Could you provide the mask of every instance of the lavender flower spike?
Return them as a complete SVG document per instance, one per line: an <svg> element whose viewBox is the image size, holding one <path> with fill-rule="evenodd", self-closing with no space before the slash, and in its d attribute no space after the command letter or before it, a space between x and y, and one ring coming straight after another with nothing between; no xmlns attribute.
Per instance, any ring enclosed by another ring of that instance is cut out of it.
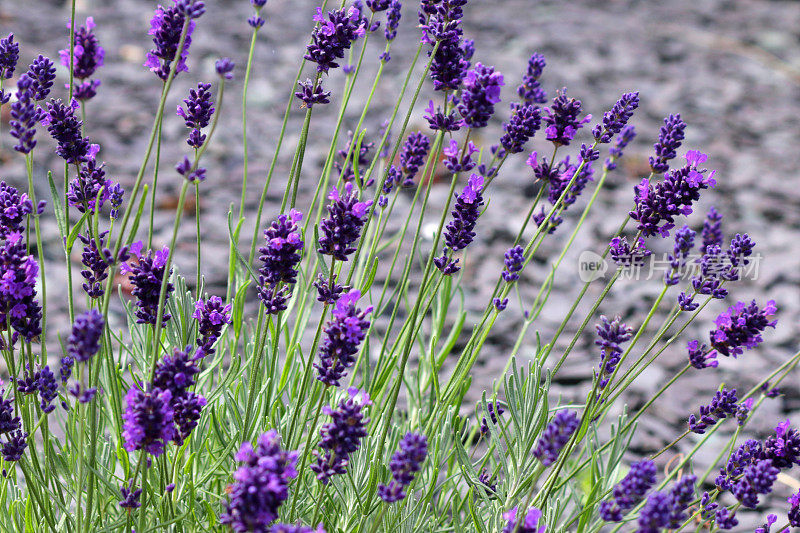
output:
<svg viewBox="0 0 800 533"><path fill-rule="evenodd" d="M366 426L370 423L363 410L372 403L367 393L351 387L348 391L348 397L341 400L335 410L326 406L322 412L331 417L331 421L321 428L319 445L323 452L314 451L316 462L311 465L311 470L317 474L317 478L322 484L327 484L332 476L346 473L350 455L359 449L361 440L367 436Z"/></svg>
<svg viewBox="0 0 800 533"><path fill-rule="evenodd" d="M539 525L542 518L542 513L539 509L531 508L525 513L523 521L518 524L517 521L518 508L516 507L502 514L502 518L507 521L501 533L545 533L546 529L546 524Z"/></svg>
<svg viewBox="0 0 800 533"><path fill-rule="evenodd" d="M654 146L656 157L651 156L649 161L651 168L654 173L663 173L669 170L668 162L676 157L676 151L681 145L684 138L684 131L686 127L686 123L682 120L679 114L671 115L664 119L664 124L660 129L658 141Z"/></svg>
<svg viewBox="0 0 800 533"><path fill-rule="evenodd" d="M632 464L628 473L613 489L612 493L613 499L601 502L599 509L600 516L604 521L621 522L625 513L640 503L646 494L656 482L656 466L651 460L643 460Z"/></svg>
<svg viewBox="0 0 800 533"><path fill-rule="evenodd" d="M327 386L339 386L339 380L344 376L346 369L352 366L355 362L355 356L370 326L370 322L366 317L374 308L370 306L363 310L356 306L361 295L357 289L353 289L340 296L332 312L333 318L327 323L324 331L325 336L320 349L320 361L313 366L319 371L317 379Z"/></svg>
<svg viewBox="0 0 800 533"><path fill-rule="evenodd" d="M27 74L22 74L17 83L16 101L12 102L10 109L10 134L18 141L14 148L18 152L25 154L30 153L36 145L35 135L36 131L36 124L42 116L42 110L35 104L35 81Z"/></svg>
<svg viewBox="0 0 800 533"><path fill-rule="evenodd" d="M13 33L9 33L7 37L0 39L0 79L9 79L13 77L19 57L19 44L15 42Z"/></svg>
<svg viewBox="0 0 800 533"><path fill-rule="evenodd" d="M579 425L579 420L575 411L559 411L541 434L534 448L533 455L540 461L543 466L548 466L555 462L559 454Z"/></svg>
<svg viewBox="0 0 800 533"><path fill-rule="evenodd" d="M487 126L489 120L494 113L494 105L500 102L500 95L501 87L505 85L503 75L492 67L478 63L466 75L458 109L466 124L470 128L481 128Z"/></svg>
<svg viewBox="0 0 800 533"><path fill-rule="evenodd" d="M176 4L167 8L160 5L156 8L155 13L151 21L151 28L148 34L153 36L154 48L147 53L147 58L144 64L148 68L164 81L168 79L173 60L178 62L175 68L175 75L188 70L186 63L191 43L191 35L195 26L194 20L190 20L187 25L187 16L180 2L173 0ZM176 58L184 26L187 26L185 41L180 57Z"/></svg>
<svg viewBox="0 0 800 533"><path fill-rule="evenodd" d="M166 246L160 251L149 251L146 256L142 252L142 244L140 240L130 246L130 251L138 258L138 262L132 265L123 262L120 267L120 274L129 274L129 279L134 288L132 293L137 299L137 322L155 325L157 318L159 300L162 281L165 275L170 277L172 270L165 272L170 252ZM165 301L174 290L173 284L168 282L165 291ZM172 317L164 308L161 320L165 323Z"/></svg>
<svg viewBox="0 0 800 533"><path fill-rule="evenodd" d="M329 11L327 15L327 19L323 16L322 9L318 8L313 21L319 22L312 32L312 42L307 47L305 59L317 63L317 72L326 73L332 68L336 68L340 65L336 61L343 58L345 52L359 36L363 36L366 31L366 20L362 18L359 10L352 6L349 8L345 8Z"/></svg>
<svg viewBox="0 0 800 533"><path fill-rule="evenodd" d="M290 296L292 288L296 282L298 264L301 260L304 243L298 223L302 220L303 214L293 208L288 215L280 215L264 232L266 246L259 248L260 258L262 265L259 269L259 280L258 295L265 307L268 314L275 314L286 309L286 302Z"/></svg>
<svg viewBox="0 0 800 533"><path fill-rule="evenodd" d="M350 181L344 185L344 191L340 192L336 187L332 188L328 197L332 202L327 208L329 216L321 222L321 235L319 241L319 252L341 261L347 261L349 255L357 250L353 245L359 238L361 229L365 222L365 218L372 203L371 201L361 202L353 191L353 185Z"/></svg>
<svg viewBox="0 0 800 533"><path fill-rule="evenodd" d="M600 316L601 323L596 326L598 338L594 343L601 347L599 378L599 389L605 388L620 361L622 350L621 344L630 340L633 334L633 330L621 321L621 317L615 317L613 321L604 316Z"/></svg>
<svg viewBox="0 0 800 533"><path fill-rule="evenodd" d="M592 131L594 139L599 143L608 143L614 135L618 134L626 124L639 104L639 92L624 93L611 110L604 114L601 124L597 124Z"/></svg>
<svg viewBox="0 0 800 533"><path fill-rule="evenodd" d="M547 127L545 131L547 139L557 145L564 146L568 145L573 139L578 129L591 120L591 115L588 115L582 119L578 118L582 111L582 105L580 101L574 98L570 98L566 96L566 89L563 89L553 101L551 107L545 109L543 119Z"/></svg>
<svg viewBox="0 0 800 533"><path fill-rule="evenodd" d="M188 98L183 100L186 105L185 109L179 105L177 108L177 115L183 118L187 127L192 129L187 141L188 145L194 148L200 148L204 143L207 136L200 131L208 125L215 110L210 89L211 83L199 83L196 89L191 89Z"/></svg>
<svg viewBox="0 0 800 533"><path fill-rule="evenodd" d="M393 503L404 499L406 495L405 490L415 477L415 473L421 469L421 464L427 456L427 440L424 435L409 433L404 436L399 445L399 449L393 456L390 464L393 480L387 485L378 485L378 496L387 503Z"/></svg>
<svg viewBox="0 0 800 533"><path fill-rule="evenodd" d="M142 450L151 455L158 457L164 452L166 444L173 438L174 431L173 420L173 410L170 404L173 394L168 390L155 389L149 392L144 392L133 385L125 396L127 408L123 416L123 437L125 441L125 448L129 451Z"/></svg>
<svg viewBox="0 0 800 533"><path fill-rule="evenodd" d="M73 93L75 98L80 101L87 100L94 97L101 82L97 80L88 80L104 63L105 51L100 45L97 38L92 31L96 26L92 17L88 17L84 25L75 31L74 38L72 69L74 77L82 82L75 86ZM70 68L70 48L59 50L61 65Z"/></svg>

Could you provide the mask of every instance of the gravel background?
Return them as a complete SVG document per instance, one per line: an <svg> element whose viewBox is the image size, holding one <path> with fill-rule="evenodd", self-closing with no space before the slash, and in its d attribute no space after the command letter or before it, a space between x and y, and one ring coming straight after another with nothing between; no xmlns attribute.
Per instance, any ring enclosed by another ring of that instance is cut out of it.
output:
<svg viewBox="0 0 800 533"><path fill-rule="evenodd" d="M507 76L506 96L517 83L531 51L544 52L549 62L542 82L551 95L565 85L598 118L623 91L640 90L641 106L632 122L640 133L604 191L561 268L549 300L536 325L546 342L578 292L577 257L581 250L600 250L632 203L632 187L647 170L647 158L663 116L679 111L689 124L685 146L710 153L709 167L717 170L718 187L706 194L689 222L698 228L708 207L714 204L725 216L725 233L748 232L757 242L761 260L758 278L734 286L730 303L738 299L778 300L780 324L759 349L737 360L723 360L715 374L693 372L660 401L642 424L632 454L648 454L670 441L685 426L686 412L707 401L722 378L729 386L746 389L796 351L800 316L800 153L796 147L800 109L800 3L772 1L611 1L533 2L529 0L473 1L465 10L464 31L477 42L475 60L494 65ZM151 42L146 34L154 3L140 0L78 0L79 19L92 14L107 54L99 96L89 104L88 135L101 144L109 175L126 186L132 183L145 147L161 84L140 65ZM215 59L230 55L239 66L225 101L225 112L206 159L209 170L199 204L203 218L203 271L212 290L223 288L227 267L226 211L231 204L238 205L242 172L240 106L243 69L251 29L243 22L251 12L247 1L207 0L208 10L193 37L189 74L179 76L166 109L171 110L195 82L212 78ZM264 11L269 23L260 33L248 109L251 181L245 209L254 211L279 128L287 90L312 25L314 2L272 0ZM482 308L535 189L523 156L511 159L492 188L490 207L481 219L465 270L467 306L474 313ZM24 65L39 51L54 58L66 42L67 8L60 2L33 0L0 4L0 32L14 31L22 45ZM171 167L186 151L183 122L171 114L165 122L158 201L156 245L169 239L179 181ZM415 16L409 5L383 81L366 124L372 136L388 115L416 45ZM313 188L327 151L326 139L335 121L344 76L337 70L325 84L334 94L334 104L314 112L312 139L304 167L300 206ZM476 367L473 399L499 375L515 339L523 311L513 300ZM591 330L585 333L557 378L553 390L569 401L584 398L597 357ZM660 288L659 282L621 282L600 308L605 315L619 314L637 326ZM44 220L51 333L67 331L69 325L52 310L66 300L57 229L52 218ZM628 404L634 407L685 363L684 343L676 343L633 384ZM795 373L785 384L785 396L766 403L752 429L762 434L787 417L800 424L800 394ZM24 168L18 155L9 149L6 108L0 152L0 177L18 186L24 185ZM174 258L184 273L194 272L195 234L189 211ZM528 304L550 269L544 258L528 267L520 284L522 297ZM277 210L290 162L287 155L280 160L264 214L269 218ZM36 155L37 195L47 197L45 168L62 168L56 158L40 148ZM364 78L353 96L363 102L380 49L371 42ZM556 257L567 234L569 222L541 247L539 258ZM716 301L689 332L704 336L725 304ZM290 154L297 140L302 112L295 110L289 125L284 154ZM482 139L487 145L494 142L507 109L504 105ZM355 127L361 109L351 106L345 117L345 129ZM444 183L434 187L432 202L440 206L448 190ZM521 355L533 354L535 337L528 334ZM554 354L571 339L574 325L562 335ZM585 203L585 197L568 214L574 219ZM603 283L592 284L588 296L599 294ZM48 149L52 142L39 132L40 146ZM700 455L697 465L704 468L713 457ZM742 527L761 518L742 515ZM422 127L417 117L410 127Z"/></svg>

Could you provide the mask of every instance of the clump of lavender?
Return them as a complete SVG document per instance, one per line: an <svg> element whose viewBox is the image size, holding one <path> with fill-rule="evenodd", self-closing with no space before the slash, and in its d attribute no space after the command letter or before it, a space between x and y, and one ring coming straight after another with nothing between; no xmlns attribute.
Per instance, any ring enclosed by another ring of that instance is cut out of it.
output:
<svg viewBox="0 0 800 533"><path fill-rule="evenodd" d="M707 161L707 156L698 151L689 151L686 155L686 165L667 174L664 180L652 186L649 178L644 178L640 185L636 186L635 208L630 213L631 218L638 222L638 228L645 237L657 235L667 238L670 229L674 227L674 217L681 215L689 215L692 211L692 204L699 199L700 191L710 187L714 187L716 183L713 178L714 172L707 173L706 169L701 169L697 166Z"/></svg>
<svg viewBox="0 0 800 533"><path fill-rule="evenodd" d="M614 486L612 493L613 498L600 503L599 512L601 518L606 521L613 522L620 522L626 513L641 502L649 490L656 482L656 466L651 460L643 460L632 464L629 471L621 481Z"/></svg>
<svg viewBox="0 0 800 533"><path fill-rule="evenodd" d="M201 132L203 128L207 127L215 110L210 89L211 83L198 83L197 89L190 89L188 98L184 99L185 107L177 106L177 115L184 119L186 127L192 129L187 139L187 144L196 149L201 147L204 143L206 139L206 135Z"/></svg>
<svg viewBox="0 0 800 533"><path fill-rule="evenodd" d="M366 31L366 20L362 18L359 10L352 6L348 8L342 8L329 11L326 20L321 8L317 8L317 12L313 20L319 23L312 32L312 41L308 46L304 58L317 64L317 71L321 73L328 73L329 69L340 67L336 61L344 57L344 52L349 49L354 41L359 37L364 35Z"/></svg>
<svg viewBox="0 0 800 533"><path fill-rule="evenodd" d="M340 386L339 380L344 376L346 369L352 366L355 362L355 356L370 326L370 321L365 317L373 311L372 305L363 310L356 306L362 294L355 288L340 296L332 312L332 320L327 323L324 331L325 337L320 348L319 362L313 365L318 371L317 379L327 386Z"/></svg>
<svg viewBox="0 0 800 533"><path fill-rule="evenodd" d="M474 129L485 127L494 113L494 107L500 100L501 87L505 85L503 75L492 67L477 63L474 68L467 73L464 79L460 101L457 107L467 127Z"/></svg>
<svg viewBox="0 0 800 533"><path fill-rule="evenodd" d="M160 5L156 9L151 22L151 28L148 33L152 36L154 47L147 54L144 66L148 68L164 81L168 80L173 61L177 61L175 68L175 75L188 70L186 63L191 43L191 36L195 26L194 20L186 15L183 3L173 0L176 4L166 8ZM185 38L181 52L177 58L184 27L186 27Z"/></svg>
<svg viewBox="0 0 800 533"><path fill-rule="evenodd" d="M258 294L268 314L275 314L286 309L286 303L291 294L292 288L296 282L298 264L301 260L304 243L298 224L302 219L303 214L293 208L288 215L284 214L279 216L264 232L266 246L259 248L261 266L259 270L259 281Z"/></svg>
<svg viewBox="0 0 800 533"><path fill-rule="evenodd" d="M85 24L81 26L74 32L72 68L74 78L81 81L73 89L73 97L81 101L88 100L94 97L101 82L87 79L95 74L96 70L104 64L105 51L92 31L96 26L93 17L87 17ZM63 66L70 68L70 48L59 50L60 59Z"/></svg>
<svg viewBox="0 0 800 533"><path fill-rule="evenodd" d="M151 455L158 457L164 452L166 445L174 437L174 429L173 420L174 412L171 405L172 393L168 390L155 389L145 392L133 385L125 396L127 407L123 417L123 435L125 449L129 451L142 450Z"/></svg>
<svg viewBox="0 0 800 533"><path fill-rule="evenodd" d="M463 30L461 26L461 21L463 14L462 6L466 4L466 0L451 0L444 2L421 2L418 20L422 30L422 42L432 45L438 44L438 48L430 51L429 55L433 54L430 67L430 76L433 82L434 91L453 91L458 90L470 66L470 60L474 52L474 42L463 39Z"/></svg>
<svg viewBox="0 0 800 533"><path fill-rule="evenodd" d="M462 192L457 196L453 210L451 211L452 219L445 229L444 237L445 243L445 249L441 257L436 258L434 262L438 269L446 275L451 275L461 268L457 266L458 260L449 260L447 250L454 252L464 249L471 243L475 236L474 228L484 203L482 194L484 183L483 177L477 174L472 174Z"/></svg>
<svg viewBox="0 0 800 533"><path fill-rule="evenodd" d="M721 420L736 415L738 410L738 399L735 388L730 390L724 388L716 392L709 405L704 405L699 408L699 417L692 414L689 418L689 425L692 432L699 434L704 434L707 428L714 425Z"/></svg>
<svg viewBox="0 0 800 533"><path fill-rule="evenodd" d="M322 234L319 239L319 253L329 255L335 260L347 261L349 255L357 250L353 245L359 238L361 229L365 222L365 218L372 203L371 201L361 202L353 191L353 183L345 183L343 193L333 186L328 197L332 203L327 207L328 218L323 219L320 226Z"/></svg>
<svg viewBox="0 0 800 533"><path fill-rule="evenodd" d="M517 89L517 93L524 102L534 104L544 104L547 100L546 90L542 89L539 80L546 65L546 58L541 54L535 53L528 59L527 69L520 85Z"/></svg>
<svg viewBox="0 0 800 533"><path fill-rule="evenodd" d="M506 523L501 533L545 533L546 529L546 524L538 525L542 517L542 513L539 509L531 508L525 514L522 522L518 524L517 520L518 509L517 507L505 512L502 516Z"/></svg>
<svg viewBox="0 0 800 533"><path fill-rule="evenodd" d="M664 123L659 132L658 142L654 145L655 155L650 157L649 161L653 173L663 173L669 170L668 162L676 157L678 148L680 147L684 138L684 131L687 125L681 118L679 113L674 115L670 115L664 119Z"/></svg>
<svg viewBox="0 0 800 533"><path fill-rule="evenodd" d="M13 148L20 153L27 154L31 152L36 145L35 135L36 131L36 123L41 119L43 112L35 103L35 81L26 73L21 76L17 83L16 101L12 102L10 108L10 133L18 142Z"/></svg>
<svg viewBox="0 0 800 533"><path fill-rule="evenodd" d="M280 438L275 430L271 430L258 437L255 448L248 442L244 442L234 458L241 464L234 474L234 481L228 488L229 499L225 504L225 510L220 517L220 522L231 527L235 532L266 531L269 524L278 518L278 509L288 497L288 487L290 480L297 477L296 463L297 459L297 451L284 451L280 445Z"/></svg>
<svg viewBox="0 0 800 533"><path fill-rule="evenodd" d="M410 485L421 466L427 456L428 442L423 434L407 433L400 442L398 451L393 455L390 464L393 480L387 485L378 485L378 496L387 503L393 503L404 499L406 495L405 489Z"/></svg>
<svg viewBox="0 0 800 533"><path fill-rule="evenodd" d="M548 466L555 462L559 454L579 425L579 420L575 411L559 411L545 428L541 434L533 450L533 455L540 461L543 466Z"/></svg>
<svg viewBox="0 0 800 533"><path fill-rule="evenodd" d="M140 240L130 246L131 253L137 257L139 261L128 263L122 263L120 267L120 274L128 273L130 282L133 286L132 294L137 299L136 303L137 307L136 314L138 323L156 325L159 299L162 281L165 275L170 276L173 271L165 272L170 251L166 246L161 250L155 252L151 250L145 256L142 252L142 244ZM168 281L165 290L165 303L174 289L174 285ZM161 322L166 323L171 317L164 306Z"/></svg>
<svg viewBox="0 0 800 533"><path fill-rule="evenodd" d="M13 77L19 58L19 44L15 42L13 33L9 33L7 37L0 39L0 80L10 79ZM0 104L4 104L8 102L11 94L7 94L0 90Z"/></svg>
<svg viewBox="0 0 800 533"><path fill-rule="evenodd" d="M524 248L520 244L507 250L504 255L504 263L505 267L502 273L502 277L507 283L511 283L519 279L519 273L522 269L524 264Z"/></svg>
<svg viewBox="0 0 800 533"><path fill-rule="evenodd" d="M364 409L373 403L367 394L352 387L348 391L348 397L341 400L335 410L327 406L322 411L331 418L331 422L323 425L320 431L320 439L319 446L323 452L314 451L315 462L311 464L311 469L321 483L327 484L332 476L346 473L350 455L359 449L361 440L367 436L366 426L369 422L364 413Z"/></svg>
<svg viewBox="0 0 800 533"><path fill-rule="evenodd" d="M33 213L33 205L27 194L18 190L4 181L0 181L0 238L7 239L10 235L24 232L24 223L29 215Z"/></svg>
<svg viewBox="0 0 800 533"><path fill-rule="evenodd" d="M601 323L596 325L596 329L598 338L594 343L601 347L599 377L599 388L604 389L608 383L616 368L620 361L622 350L621 344L630 340L633 334L633 329L629 327L617 316L613 320L609 320L606 316L600 316Z"/></svg>
<svg viewBox="0 0 800 533"><path fill-rule="evenodd" d="M504 123L503 127L505 134L501 137L500 142L501 146L510 154L519 153L523 151L526 143L532 138L539 129L541 124L541 112L538 106L531 104L515 104L512 104L512 114L508 122Z"/></svg>
<svg viewBox="0 0 800 533"><path fill-rule="evenodd" d="M198 330L197 347L197 356L202 357L215 354L214 344L219 338L225 325L231 324L231 316L232 304L226 304L219 296L212 296L204 300L198 300L195 304L195 309L191 317L197 320Z"/></svg>
<svg viewBox="0 0 800 533"><path fill-rule="evenodd" d="M566 89L560 91L550 107L544 109L544 114L542 118L547 126L545 132L547 140L558 146L566 146L572 141L575 135L580 128L591 120L591 114L581 119L579 116L582 111L582 105L580 101L574 98L567 97L566 93Z"/></svg>
<svg viewBox="0 0 800 533"><path fill-rule="evenodd" d="M19 461L28 445L27 443L28 433L21 430L17 430L7 435L7 441L3 443L0 452L4 461L10 462Z"/></svg>

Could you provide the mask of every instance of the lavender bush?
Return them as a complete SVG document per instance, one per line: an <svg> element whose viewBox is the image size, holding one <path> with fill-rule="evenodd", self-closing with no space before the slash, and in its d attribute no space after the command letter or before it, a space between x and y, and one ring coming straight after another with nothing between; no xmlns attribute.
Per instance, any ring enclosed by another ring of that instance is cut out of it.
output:
<svg viewBox="0 0 800 533"><path fill-rule="evenodd" d="M247 140L247 95L257 38L270 25L263 0L252 0L252 17L223 23L250 25L251 43L246 66L219 57L215 79L194 79L187 95L172 90L175 77L194 78L191 38L208 24L202 0L172 0L154 8L148 33L153 43L140 70L162 89L143 158L133 184L125 190L104 167L103 148L92 140L92 99L101 91L105 52L91 17L78 21L74 0L68 34L59 55L65 80L47 56L39 54L27 68L19 60L37 52L21 50L13 34L0 39L0 105L8 106L12 147L26 163L28 191L0 182L0 346L8 379L0 390L1 530L273 532L479 531L483 532L727 530L737 528L739 508L759 509L780 476L800 462L800 432L781 419L763 440L739 438L750 420L800 361L800 352L761 376L750 391L723 384L714 371L722 358L752 357L776 326L779 303L765 298L738 302L735 294L757 245L746 233L726 237L713 207L701 229L684 223L700 197L724 178L707 168L709 156L684 144L687 125L679 114L667 116L659 132L636 132L633 123L641 95L627 91L594 119L570 90L547 87L546 58L532 50L526 72L502 73L482 59L460 25L468 0L421 0L411 21L399 0L324 3L308 16L309 36L273 146ZM227 211L230 242L226 293L209 294L204 285L200 242L205 221L196 214L196 271L174 260L186 202L203 197L204 153L213 144L228 79L244 77L242 201ZM604 279L587 279L552 338L541 338L534 353L519 353L523 339L529 338L578 232L636 133L654 137L649 172L631 192L631 207L596 255L614 266ZM481 317L467 321L460 290L472 242L482 237L481 215L492 206L492 186L513 156L526 162L536 195L507 248ZM635 462L625 453L654 402L690 372L720 383L707 405L686 406L686 423L669 446ZM666 274L652 282L662 287L645 316L607 318L595 313L620 277L646 265L661 240L670 250ZM501 313L521 308L525 318L503 372L475 406L465 405L471 374ZM70 330L56 332L61 344L48 343L46 257L40 224L44 217L57 221L65 264ZM579 404L564 403L549 388L581 337L591 337L597 352L593 383ZM635 408L624 408L626 390L669 346L685 352L685 365ZM400 23L416 28L419 44L401 87L380 83ZM166 179L180 185L170 243L154 243L155 193ZM163 126L173 123L187 127L183 158L171 164L160 159ZM784 516L768 515L760 532L800 527L800 492L784 504ZM532 302L517 291L533 261L549 263L549 273ZM310 136L331 140L322 168L311 168L304 159ZM314 110L339 105L336 130L314 128ZM693 471L693 457L711 448L720 473ZM247 168L252 149L274 151L265 174ZM255 221L243 217L247 187L262 188ZM376 90L398 93L394 109L369 109ZM63 168L41 169L33 157L51 149L63 160ZM577 311L591 284L606 284L583 317ZM33 177L46 173L52 195L38 201ZM694 339L683 333L695 320L708 325L708 335ZM443 173L450 184L443 203L430 193ZM566 349L553 351L568 325L576 330ZM294 149L288 174L278 171L278 156ZM538 253L545 239L562 249L554 258ZM286 126L294 114L304 117L296 139ZM728 440L712 438L727 423L738 428ZM688 454L674 455L674 447L684 439L695 443ZM313 198L299 195L301 179L315 184ZM112 314L112 300L123 299L124 323ZM384 47L378 58L366 54L368 39ZM355 87L372 87L365 102L352 98ZM365 126L377 113L384 124L378 131ZM423 224L426 212L438 221L433 232ZM419 101L426 83L436 99ZM71 257L80 255L81 271L73 271ZM361 111L356 124L346 124L353 110ZM670 454L670 469L656 468ZM663 324L650 322L666 309Z"/></svg>

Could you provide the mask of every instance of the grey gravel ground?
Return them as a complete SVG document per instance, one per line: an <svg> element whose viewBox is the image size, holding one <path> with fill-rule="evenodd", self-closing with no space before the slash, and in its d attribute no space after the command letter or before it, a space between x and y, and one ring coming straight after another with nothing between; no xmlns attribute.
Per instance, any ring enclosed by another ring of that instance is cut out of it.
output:
<svg viewBox="0 0 800 533"><path fill-rule="evenodd" d="M563 86L583 101L586 109L598 116L624 91L641 90L642 104L633 121L640 135L603 192L556 278L550 298L536 325L547 342L578 291L577 256L583 250L600 250L632 204L632 187L646 171L648 157L662 117L678 111L689 124L685 146L707 151L719 185L705 196L689 222L697 228L711 204L723 212L725 233L748 232L757 242L762 259L758 277L732 288L732 299L778 300L780 326L758 350L736 360L724 360L717 371L692 372L658 402L630 452L647 455L671 440L685 425L688 410L706 402L721 381L744 390L797 350L800 309L800 156L797 145L800 104L800 3L771 1L613 1L533 2L528 0L474 1L466 8L465 31L476 40L476 59L504 71L509 88L517 83L530 52L540 51L549 59L543 82L550 95ZM97 32L108 53L99 96L89 105L88 134L102 145L110 176L127 185L132 184L145 145L161 84L140 65L150 43L146 33L153 3L138 0L78 1L78 15L92 14L98 24ZM238 205L242 172L240 113L242 69L251 31L244 21L251 11L246 0L210 1L193 39L189 72L178 79L167 110L197 81L212 78L214 59L229 55L240 66L225 101L225 112L208 155L209 179L202 185L203 269L212 290L222 288L227 268L226 211L231 204ZM279 128L289 80L293 78L312 23L313 2L272 0L265 9L268 22L258 41L248 111L251 181L245 209L253 213ZM485 304L502 263L502 255L518 229L533 193L532 178L522 156L512 159L497 180L465 268L468 307L472 321ZM39 51L53 57L65 44L66 8L60 3L34 0L0 4L0 32L15 31L27 62ZM186 151L183 122L174 116L165 121L155 238L157 245L168 240L179 181L171 167ZM377 93L366 125L373 134L389 113L402 77L416 48L412 6L407 7L382 90ZM522 319L519 305L512 300L475 369L476 390L490 386L504 365ZM584 398L597 358L591 331L586 330L553 387L569 401ZM659 282L622 282L599 308L606 315L621 315L637 326L660 288ZM545 243L520 284L523 300L529 303L549 271L547 258L558 255L569 227L585 204L585 198L570 210L568 223ZM675 343L633 386L628 401L634 408L685 363L684 343ZM63 267L59 266L58 230L51 219L44 226L48 259L53 259L48 273L51 332L65 332L69 326L51 310L65 300ZM785 384L783 397L767 402L752 429L762 435L783 418L800 424L800 399L796 373ZM312 137L304 169L301 197L308 198L326 154L325 135ZM0 176L16 185L24 184L23 166L4 135L0 159ZM177 247L176 263L187 273L194 271L194 228L188 216ZM268 218L277 208L290 162L287 155L280 160L265 212ZM558 356L603 285L596 282L553 352ZM55 158L37 149L36 175L38 195L46 197L45 167L61 168ZM705 335L724 304L716 301L686 335ZM335 122L335 104L314 112L314 128L327 133ZM302 112L293 112L286 142L288 155L297 141ZM338 71L327 83L335 96L341 92L343 78ZM355 126L360 108L352 105L345 117L345 128ZM529 334L520 350L523 357L533 354L535 337ZM432 199L440 205L447 192L445 184L435 186ZM482 139L488 146L499 130L498 118ZM368 88L359 86L353 98L363 99ZM713 457L702 455L696 464L704 468ZM380 49L370 45L366 54L373 59ZM365 78L370 79L375 63L371 60ZM743 516L743 525L762 519ZM40 132L41 146L51 146Z"/></svg>

